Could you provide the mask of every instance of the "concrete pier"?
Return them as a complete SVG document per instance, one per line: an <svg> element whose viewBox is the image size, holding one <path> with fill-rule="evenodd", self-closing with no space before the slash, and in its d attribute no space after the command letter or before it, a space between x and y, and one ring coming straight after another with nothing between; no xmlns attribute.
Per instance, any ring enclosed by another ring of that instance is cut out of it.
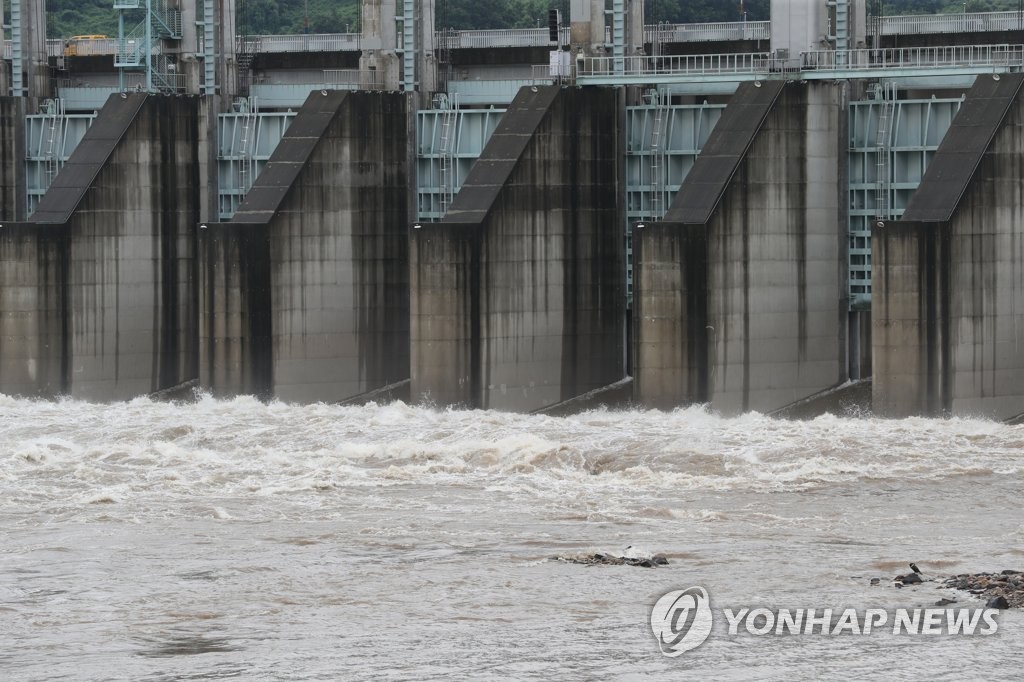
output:
<svg viewBox="0 0 1024 682"><path fill-rule="evenodd" d="M1024 269L1024 212L1020 189L1024 181L1024 109L1021 102L1022 74L1005 74L998 77L979 75L900 221L877 224L872 230L874 307L873 312L874 411L886 415L974 415L1005 419L1024 413Z"/></svg>
<svg viewBox="0 0 1024 682"><path fill-rule="evenodd" d="M665 408L705 401L719 412L772 411L844 382L846 378L845 218L843 198L845 190L845 97L842 85L768 82L742 84L732 98L662 223L637 225L634 230L634 397L639 404Z"/></svg>
<svg viewBox="0 0 1024 682"><path fill-rule="evenodd" d="M4 221L16 221L24 218L26 198L23 160L26 156L25 143L25 116L30 100L22 97L13 97L1 96L0 101L0 218Z"/></svg>
<svg viewBox="0 0 1024 682"><path fill-rule="evenodd" d="M126 399L172 387L197 377L194 228L198 217L199 185L195 98L135 94L112 96L44 197L28 223L4 223L0 239L0 393L48 396L63 394L90 400Z"/></svg>
<svg viewBox="0 0 1024 682"><path fill-rule="evenodd" d="M394 93L386 94L315 91L310 95L230 223L205 223L200 227L201 327L200 356L202 385L216 395L252 394L297 402L338 402L409 378L408 218L406 208L406 96Z"/></svg>
<svg viewBox="0 0 1024 682"><path fill-rule="evenodd" d="M623 212L619 190L623 154L621 134L622 93L613 89L544 87L523 88L515 98L441 223L424 223L411 231L411 399L491 409L530 411L557 403L622 379L624 369Z"/></svg>

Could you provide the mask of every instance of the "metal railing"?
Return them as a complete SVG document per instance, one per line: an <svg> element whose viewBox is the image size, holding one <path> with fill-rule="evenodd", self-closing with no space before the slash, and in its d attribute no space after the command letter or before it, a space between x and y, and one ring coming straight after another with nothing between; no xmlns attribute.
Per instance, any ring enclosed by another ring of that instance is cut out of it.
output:
<svg viewBox="0 0 1024 682"><path fill-rule="evenodd" d="M527 28L525 29L504 29L461 31L450 30L437 32L435 36L436 44L439 49L496 48L505 47L541 47L554 45L549 38L549 32L547 28ZM565 45L570 43L570 33L568 27L562 27L560 31L560 44Z"/></svg>
<svg viewBox="0 0 1024 682"><path fill-rule="evenodd" d="M532 85L548 85L557 82L572 80L571 67L570 68L570 73L559 74L560 69L549 64L531 65L531 73L529 79Z"/></svg>
<svg viewBox="0 0 1024 682"><path fill-rule="evenodd" d="M891 35L904 35L1019 30L1024 29L1024 11L1002 11L998 12L918 15L870 17L868 24L868 32L872 34Z"/></svg>
<svg viewBox="0 0 1024 682"><path fill-rule="evenodd" d="M725 22L682 24L669 24L647 25L644 29L644 42L674 43L679 42L695 42L745 40L769 40L771 32L771 21L752 21L750 22Z"/></svg>
<svg viewBox="0 0 1024 682"><path fill-rule="evenodd" d="M185 91L186 81L185 74L166 72L158 72L154 71L151 75L154 87L162 93L182 93Z"/></svg>
<svg viewBox="0 0 1024 682"><path fill-rule="evenodd" d="M934 69L951 68L1004 70L1024 67L1024 45L996 45L982 45L850 50L843 52L828 50L801 52L797 58L784 58L765 53L748 53L668 56L631 56L623 58L623 70L617 73L614 57L598 57L576 61L576 77L601 76L641 77L681 75L690 76L737 74L768 74L777 72L848 71L887 69Z"/></svg>
<svg viewBox="0 0 1024 682"><path fill-rule="evenodd" d="M115 52L114 67L132 67L142 64L144 55L149 47L146 43L148 32L147 21L145 19L124 35L124 39L115 41Z"/></svg>
<svg viewBox="0 0 1024 682"><path fill-rule="evenodd" d="M776 60L768 53L720 54L663 56L627 56L619 60L613 57L593 57L576 61L576 77L589 76L620 75L616 72L616 61L622 61L623 67L621 75L629 77L634 76L650 76L683 74L690 75L712 75L736 73L758 73L771 71Z"/></svg>
<svg viewBox="0 0 1024 682"><path fill-rule="evenodd" d="M58 56L62 54L68 56L108 55L113 54L117 51L118 41L116 38L104 38L102 39L91 39L69 40L65 42L59 41L47 41L48 52L49 51L51 42L58 42L56 53L50 56Z"/></svg>
<svg viewBox="0 0 1024 682"><path fill-rule="evenodd" d="M379 90L383 89L383 83L380 79L377 71L353 69L345 69L341 70L323 70L323 82L327 89L344 89Z"/></svg>
<svg viewBox="0 0 1024 682"><path fill-rule="evenodd" d="M330 52L360 50L360 34L354 33L341 33L339 34L308 34L236 36L236 51L243 52L276 53L299 52Z"/></svg>
<svg viewBox="0 0 1024 682"><path fill-rule="evenodd" d="M120 82L117 74L102 74L100 77L85 81L77 77L65 77L57 79L56 84L59 89L76 88L90 88L112 90L120 90ZM126 72L123 77L125 90L131 91L143 88L146 82L145 74L140 72Z"/></svg>
<svg viewBox="0 0 1024 682"><path fill-rule="evenodd" d="M930 34L1024 30L1024 11L1002 11L995 12L869 17L868 32L884 35ZM644 26L644 41L649 42L704 42L728 40L770 40L771 26L769 21L684 24L657 24ZM236 51L281 52L305 52L350 51L360 49L361 35L357 33L307 34L236 36ZM462 31L444 30L435 33L438 49L452 49L551 46L547 27L539 28ZM117 53L116 38L77 42L79 55L102 55ZM64 54L66 39L47 39L48 56L56 57ZM5 39L3 49L4 59L12 59L12 43ZM561 44L568 44L570 40L568 26L561 29Z"/></svg>
<svg viewBox="0 0 1024 682"><path fill-rule="evenodd" d="M46 45L48 56L53 57L58 57L63 55L66 40L62 39L47 39ZM9 60L13 58L13 49L11 40L3 40L3 58Z"/></svg>
<svg viewBox="0 0 1024 682"><path fill-rule="evenodd" d="M979 45L849 50L844 53L827 50L803 52L800 56L800 70L862 70L884 68L924 69L935 68L985 68L989 67L998 68L1020 67L1024 62L1024 45Z"/></svg>

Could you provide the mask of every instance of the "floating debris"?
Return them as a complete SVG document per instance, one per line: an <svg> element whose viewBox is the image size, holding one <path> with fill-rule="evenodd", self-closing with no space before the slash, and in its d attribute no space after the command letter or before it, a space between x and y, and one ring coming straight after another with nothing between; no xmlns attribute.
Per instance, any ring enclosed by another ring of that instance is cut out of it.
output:
<svg viewBox="0 0 1024 682"><path fill-rule="evenodd" d="M668 565L668 558L663 554L656 554L650 557L638 557L616 556L609 554L595 553L590 555L574 556L554 556L551 560L569 563L588 565L624 565L651 568Z"/></svg>

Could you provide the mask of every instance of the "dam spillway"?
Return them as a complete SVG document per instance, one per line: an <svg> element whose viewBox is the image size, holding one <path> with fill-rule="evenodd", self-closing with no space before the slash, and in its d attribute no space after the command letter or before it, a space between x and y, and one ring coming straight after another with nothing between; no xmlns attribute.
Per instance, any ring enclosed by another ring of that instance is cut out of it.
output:
<svg viewBox="0 0 1024 682"><path fill-rule="evenodd" d="M3 302L0 385L5 393L47 397L65 395L94 400L122 400L166 389L194 378L198 370L194 235L199 215L197 98L184 97L169 99L147 94L112 95L28 222L5 223L0 236L3 263L1 295Z"/></svg>
<svg viewBox="0 0 1024 682"><path fill-rule="evenodd" d="M414 225L412 237L412 394L446 404L527 411L542 408L617 381L624 373L624 319L622 210L617 189L622 161L619 92L610 88L569 89L551 86L521 89L441 222Z"/></svg>
<svg viewBox="0 0 1024 682"><path fill-rule="evenodd" d="M202 224L199 231L201 385L216 395L254 394L289 401L338 402L409 378L409 309L406 186L406 99L397 93L319 91L311 93L231 221Z"/></svg>
<svg viewBox="0 0 1024 682"><path fill-rule="evenodd" d="M829 19L821 8L778 2L787 31L752 25L739 31L645 30L626 2L612 12L612 57L604 56L603 33L581 20L559 31L552 47L538 31L488 35L432 33L430 7L410 14L393 2L366 3L363 35L228 43L215 30L205 37L246 58L236 63L197 42L196 60L113 62L116 87L98 54L52 62L75 76L52 93L28 74L0 103L0 393L115 401L194 384L218 396L249 394L292 402L365 400L398 385L400 397L439 404L535 412L632 379L632 403L665 409L701 402L720 412L774 411L870 376L878 414L972 414L1006 419L1024 413L1017 290L1021 288L1014 133L1024 46L983 44L984 30L944 47L939 22L903 22L914 48L888 48L885 22L869 37L852 9L846 48L781 52ZM960 164L966 143L979 160L973 175L960 177L956 208L937 218L926 210L951 198L949 170ZM995 88L1007 112L1001 119L975 121L985 88ZM171 52L189 47L187 31L160 39ZM157 86L126 86L135 68Z"/></svg>

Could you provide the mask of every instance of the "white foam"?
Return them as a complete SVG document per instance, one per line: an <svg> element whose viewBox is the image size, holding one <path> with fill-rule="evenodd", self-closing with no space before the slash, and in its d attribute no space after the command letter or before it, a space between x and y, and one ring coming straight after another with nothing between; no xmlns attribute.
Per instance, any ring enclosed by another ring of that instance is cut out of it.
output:
<svg viewBox="0 0 1024 682"><path fill-rule="evenodd" d="M796 490L861 480L937 480L967 476L1012 475L1024 472L1024 428L976 419L846 419L827 415L808 422L783 421L752 413L726 420L699 407L664 412L599 410L565 418L482 411L437 410L401 404L353 406L265 404L248 397L220 401L204 395L193 404L160 403L141 398L122 404L102 405L70 400L55 402L0 398L0 498L8 505L33 505L39 496L57 496L84 505L100 490L109 491L115 505L139 495L232 496L328 495L346 488L468 481L513 493L563 497L573 490L628 494L629 489Z"/></svg>

